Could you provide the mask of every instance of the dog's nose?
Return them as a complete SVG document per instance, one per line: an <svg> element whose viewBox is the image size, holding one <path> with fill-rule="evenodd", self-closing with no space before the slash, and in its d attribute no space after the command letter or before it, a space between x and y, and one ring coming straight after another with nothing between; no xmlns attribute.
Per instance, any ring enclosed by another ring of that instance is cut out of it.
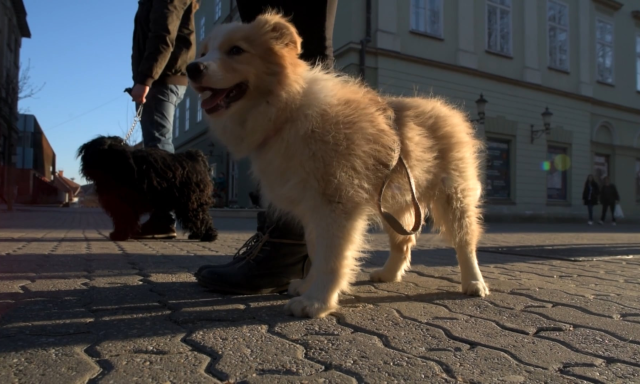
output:
<svg viewBox="0 0 640 384"><path fill-rule="evenodd" d="M190 80L195 81L199 80L202 76L204 72L206 67L204 63L198 62L193 62L189 64L188 64L186 68L187 74Z"/></svg>

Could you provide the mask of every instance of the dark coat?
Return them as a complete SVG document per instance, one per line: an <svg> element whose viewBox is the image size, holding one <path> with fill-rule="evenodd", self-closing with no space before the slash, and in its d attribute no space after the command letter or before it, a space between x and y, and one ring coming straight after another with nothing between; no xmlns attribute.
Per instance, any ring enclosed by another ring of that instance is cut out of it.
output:
<svg viewBox="0 0 640 384"><path fill-rule="evenodd" d="M138 0L138 10L135 17L134 26L132 58L133 83L150 86L154 82L177 85L188 85L186 73L186 67L195 57L196 42L195 44L194 7L193 0Z"/></svg>
<svg viewBox="0 0 640 384"><path fill-rule="evenodd" d="M590 183L586 182L583 191L582 198L585 205L598 205L599 197L599 186L594 180ZM589 185L591 188L591 193L589 193Z"/></svg>
<svg viewBox="0 0 640 384"><path fill-rule="evenodd" d="M620 200L618 192L616 186L612 184L602 186L600 196L600 200L603 205L613 205L615 202Z"/></svg>

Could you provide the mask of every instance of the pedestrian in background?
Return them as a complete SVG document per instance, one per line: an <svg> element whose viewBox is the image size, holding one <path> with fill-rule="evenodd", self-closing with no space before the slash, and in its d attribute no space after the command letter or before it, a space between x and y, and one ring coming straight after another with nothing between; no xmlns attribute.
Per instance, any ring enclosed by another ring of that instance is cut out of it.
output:
<svg viewBox="0 0 640 384"><path fill-rule="evenodd" d="M589 174L585 183L582 196L584 203L587 207L588 211L588 224L591 225L593 224L593 207L598 205L599 192L599 187L598 183L594 179L593 175Z"/></svg>

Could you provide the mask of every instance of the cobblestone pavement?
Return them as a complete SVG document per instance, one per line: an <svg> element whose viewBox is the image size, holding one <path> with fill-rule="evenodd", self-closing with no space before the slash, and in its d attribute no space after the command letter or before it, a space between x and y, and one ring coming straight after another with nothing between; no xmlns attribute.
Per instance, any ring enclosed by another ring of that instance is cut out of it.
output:
<svg viewBox="0 0 640 384"><path fill-rule="evenodd" d="M191 273L204 263L224 263L253 232L254 220L216 219L221 235L216 243L199 243L180 238L174 241L133 241L116 243L106 240L112 224L98 209L36 209L9 213L0 211L0 383L211 383L224 382L271 383L387 383L398 382L447 383L460 382L485 383L640 383L640 226L533 225L515 224L491 226L481 245L492 252L479 252L480 265L493 293L485 299L471 298L459 294L459 277L454 254L435 235L423 234L413 257L413 269L402 283L371 284L366 272L384 263L386 240L382 234L371 234L371 258L363 265L352 295L342 297L340 312L321 320L298 319L284 315L285 295L227 296L207 292L197 285ZM555 259L554 249L572 250L571 256L587 256L579 261ZM543 258L507 254L526 247L528 254L540 254Z"/></svg>

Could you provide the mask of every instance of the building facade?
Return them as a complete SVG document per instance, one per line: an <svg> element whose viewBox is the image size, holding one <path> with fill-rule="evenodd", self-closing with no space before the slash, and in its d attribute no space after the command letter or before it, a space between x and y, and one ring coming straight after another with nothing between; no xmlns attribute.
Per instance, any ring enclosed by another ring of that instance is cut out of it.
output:
<svg viewBox="0 0 640 384"><path fill-rule="evenodd" d="M626 217L640 219L640 0L339 0L333 43L337 68L365 79L371 86L389 94L442 96L466 110L487 145L485 168L485 209L487 217L572 218L587 217L581 196L587 175L592 174L600 181L607 176L617 187L621 197L620 203ZM191 105L188 122L197 120L176 142L179 149L204 146L187 138L205 136L206 128L192 92L189 101L182 101L181 109ZM207 34L213 23L205 18L217 15L216 3L222 6L217 22L223 22L232 8L231 2L214 0L204 5L195 23ZM244 198L253 187L248 174L249 165L241 161L235 164L235 192L241 205L247 205ZM213 155L224 161L227 152L213 138L206 136ZM487 102L481 117L476 102L481 94ZM179 129L185 130L185 120L178 119Z"/></svg>
<svg viewBox="0 0 640 384"><path fill-rule="evenodd" d="M19 72L20 62L20 51L22 38L31 38L31 33L26 18L27 14L22 0L0 0L0 199L11 208L15 192L15 178L13 170L16 159L15 155L16 143L18 136L17 124L18 120Z"/></svg>

